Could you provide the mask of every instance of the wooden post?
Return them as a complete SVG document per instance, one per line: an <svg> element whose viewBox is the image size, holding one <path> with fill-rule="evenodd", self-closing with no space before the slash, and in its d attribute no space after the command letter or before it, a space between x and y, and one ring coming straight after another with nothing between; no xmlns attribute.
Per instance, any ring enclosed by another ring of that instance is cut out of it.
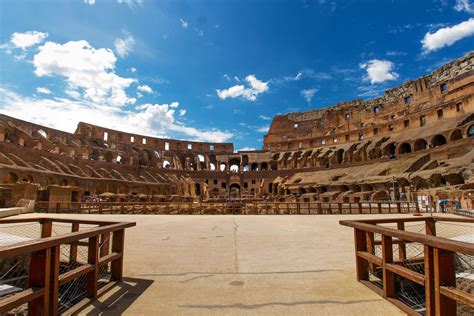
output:
<svg viewBox="0 0 474 316"><path fill-rule="evenodd" d="M433 252L433 248L429 246L425 245L424 248L424 262L425 284L425 309L426 307L425 316L435 316L435 297L434 288L435 290L434 281L434 269Z"/></svg>
<svg viewBox="0 0 474 316"><path fill-rule="evenodd" d="M50 299L49 291L50 293L51 253L51 248L46 248L46 249L31 253L28 277L28 286L36 288L44 288L44 295L28 302L28 315L49 315Z"/></svg>
<svg viewBox="0 0 474 316"><path fill-rule="evenodd" d="M98 209L98 213L101 214L102 214L102 212L103 206L101 202L99 202Z"/></svg>
<svg viewBox="0 0 474 316"><path fill-rule="evenodd" d="M76 242L72 242L70 246L70 256L69 261L72 262L76 262L77 260L77 255L78 247ZM71 232L75 232L79 231L79 224L78 222L74 222L73 224L72 222L72 227Z"/></svg>
<svg viewBox="0 0 474 316"><path fill-rule="evenodd" d="M398 249L399 251L399 260L402 261L406 260L406 244L404 241L400 240L399 241ZM397 229L400 230L405 230L405 225L403 221L402 220L398 220L400 221L397 221Z"/></svg>
<svg viewBox="0 0 474 316"><path fill-rule="evenodd" d="M108 255L110 252L110 238L111 234L109 231L108 233L102 234L101 233L100 240L100 257L102 257Z"/></svg>
<svg viewBox="0 0 474 316"><path fill-rule="evenodd" d="M317 205L317 210L318 208L317 212L318 214L322 214L322 206L320 202L318 202Z"/></svg>
<svg viewBox="0 0 474 316"><path fill-rule="evenodd" d="M340 201L338 204L338 214L342 214L342 204Z"/></svg>
<svg viewBox="0 0 474 316"><path fill-rule="evenodd" d="M50 315L58 315L58 310L59 288L59 282L58 278L59 274L60 247L60 245L51 248L51 253L50 276L50 286L51 288L49 301L50 303Z"/></svg>
<svg viewBox="0 0 474 316"><path fill-rule="evenodd" d="M358 229L354 229L355 250L356 260L356 272L357 280L359 281L364 280L368 280L368 262L357 255L358 250L359 251L366 251L367 249L367 244L365 231L360 230Z"/></svg>
<svg viewBox="0 0 474 316"><path fill-rule="evenodd" d="M51 237L52 235L52 220L46 219L41 223L41 238Z"/></svg>
<svg viewBox="0 0 474 316"><path fill-rule="evenodd" d="M360 202L358 202L358 213L361 214L362 214L362 203Z"/></svg>
<svg viewBox="0 0 474 316"><path fill-rule="evenodd" d="M366 232L367 252L373 255L375 255L375 251L374 234L373 232ZM368 267L371 272L375 272L376 268L374 264L369 262Z"/></svg>
<svg viewBox="0 0 474 316"><path fill-rule="evenodd" d="M296 202L297 210L297 214L299 215L301 211L300 208L300 203L298 202Z"/></svg>
<svg viewBox="0 0 474 316"><path fill-rule="evenodd" d="M60 204L58 201L56 204L56 213L60 213Z"/></svg>
<svg viewBox="0 0 474 316"><path fill-rule="evenodd" d="M92 265L94 268L93 270L87 273L87 297L93 298L97 298L98 280L98 276L99 264L98 266L99 258L99 240L98 236L94 236L89 238L88 253L88 263Z"/></svg>
<svg viewBox="0 0 474 316"><path fill-rule="evenodd" d="M456 315L457 310L456 301L448 297L440 294L440 287L443 286L456 287L455 264L455 253L450 251L446 251L438 248L434 248L433 251L434 273L434 289L435 299L436 315L442 316L447 315Z"/></svg>
<svg viewBox="0 0 474 316"><path fill-rule="evenodd" d="M112 252L118 253L122 253L121 257L111 262L111 269L112 279L115 280L122 280L123 274L123 262L124 240L124 230L121 230L113 232L112 248Z"/></svg>
<svg viewBox="0 0 474 316"><path fill-rule="evenodd" d="M436 229L435 220L431 218L425 220L425 227L426 235L435 236L436 236Z"/></svg>
<svg viewBox="0 0 474 316"><path fill-rule="evenodd" d="M370 201L368 202L369 206L369 214L373 213L372 212L371 203Z"/></svg>
<svg viewBox="0 0 474 316"><path fill-rule="evenodd" d="M393 252L392 237L388 236L382 235L382 256L383 262L382 260L383 268L383 285L384 297L386 298L395 297L395 284L394 273L390 271L386 268L386 265L393 262Z"/></svg>
<svg viewBox="0 0 474 316"><path fill-rule="evenodd" d="M398 214L402 213L401 206L401 202L396 202L397 212L398 213L400 213Z"/></svg>
<svg viewBox="0 0 474 316"><path fill-rule="evenodd" d="M382 213L382 209L381 202L377 202L377 210L380 215Z"/></svg>

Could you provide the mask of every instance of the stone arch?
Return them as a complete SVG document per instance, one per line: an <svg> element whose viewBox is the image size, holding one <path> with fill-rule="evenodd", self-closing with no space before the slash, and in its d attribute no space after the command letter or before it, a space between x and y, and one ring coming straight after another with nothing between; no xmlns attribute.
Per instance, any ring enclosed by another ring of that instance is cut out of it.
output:
<svg viewBox="0 0 474 316"><path fill-rule="evenodd" d="M344 150L342 149L340 149L336 151L336 163L338 164L342 164L344 156Z"/></svg>
<svg viewBox="0 0 474 316"><path fill-rule="evenodd" d="M417 139L414 144L414 149L415 153L417 151L425 150L427 148L428 144L426 140L424 139Z"/></svg>
<svg viewBox="0 0 474 316"><path fill-rule="evenodd" d="M97 160L95 161L99 160L100 154L98 150L97 149L93 149L90 153L89 158L91 160Z"/></svg>
<svg viewBox="0 0 474 316"><path fill-rule="evenodd" d="M265 171L268 170L268 164L266 162L262 162L261 165L261 171Z"/></svg>
<svg viewBox="0 0 474 316"><path fill-rule="evenodd" d="M220 162L219 169L222 173L223 172L226 171L227 165L226 163L222 162L221 164Z"/></svg>
<svg viewBox="0 0 474 316"><path fill-rule="evenodd" d="M402 154L411 153L412 151L411 145L407 142L402 142L398 147L398 154Z"/></svg>
<svg viewBox="0 0 474 316"><path fill-rule="evenodd" d="M251 171L257 171L259 170L258 165L258 164L254 162L254 163L251 164Z"/></svg>
<svg viewBox="0 0 474 316"><path fill-rule="evenodd" d="M384 155L389 157L390 158L394 158L395 156L396 150L396 146L394 142L392 142L388 144L383 148L383 153Z"/></svg>
<svg viewBox="0 0 474 316"><path fill-rule="evenodd" d="M18 177L16 173L11 172L7 172L3 174L2 181L3 184L13 184L17 182L18 182Z"/></svg>
<svg viewBox="0 0 474 316"><path fill-rule="evenodd" d="M449 136L449 141L453 141L458 140L463 138L462 131L458 129L456 129L452 131Z"/></svg>
<svg viewBox="0 0 474 316"><path fill-rule="evenodd" d="M471 125L467 130L467 134L466 132L467 137L471 137L474 136L474 125Z"/></svg>
<svg viewBox="0 0 474 316"><path fill-rule="evenodd" d="M438 134L434 136L433 136L430 142L432 147L436 147L441 146L446 144L446 139L442 134Z"/></svg>
<svg viewBox="0 0 474 316"><path fill-rule="evenodd" d="M163 160L162 167L165 169L170 169L171 167L171 163L167 160Z"/></svg>
<svg viewBox="0 0 474 316"><path fill-rule="evenodd" d="M240 193L241 195L240 189L240 185L237 183L232 183L229 187L229 191L230 197L235 198L240 198Z"/></svg>
<svg viewBox="0 0 474 316"><path fill-rule="evenodd" d="M385 190L378 190L371 195L371 199L374 201L382 201L389 200L389 195L387 191Z"/></svg>

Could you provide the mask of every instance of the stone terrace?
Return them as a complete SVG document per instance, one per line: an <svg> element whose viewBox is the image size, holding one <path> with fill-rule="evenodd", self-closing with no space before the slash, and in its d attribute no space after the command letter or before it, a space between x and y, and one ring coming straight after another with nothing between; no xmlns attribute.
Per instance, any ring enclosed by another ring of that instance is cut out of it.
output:
<svg viewBox="0 0 474 316"><path fill-rule="evenodd" d="M398 309L361 284L356 282L353 243L353 231L338 224L341 219L359 219L368 217L363 215L303 216L231 216L203 216L89 215L53 215L69 218L98 218L105 220L136 221L137 226L126 231L124 284L109 293L84 311L88 315L125 313L130 315L145 314L228 315L283 314L354 315L368 314L375 315L403 315ZM372 215L369 218L397 215Z"/></svg>

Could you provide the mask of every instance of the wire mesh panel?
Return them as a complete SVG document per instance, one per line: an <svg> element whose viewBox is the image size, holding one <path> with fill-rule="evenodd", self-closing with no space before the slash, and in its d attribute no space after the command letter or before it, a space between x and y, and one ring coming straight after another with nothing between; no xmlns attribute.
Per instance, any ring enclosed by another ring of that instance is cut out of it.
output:
<svg viewBox="0 0 474 316"><path fill-rule="evenodd" d="M424 314L426 309L425 304L425 287L414 282L402 277L397 275L395 279L395 297L403 303L419 313Z"/></svg>

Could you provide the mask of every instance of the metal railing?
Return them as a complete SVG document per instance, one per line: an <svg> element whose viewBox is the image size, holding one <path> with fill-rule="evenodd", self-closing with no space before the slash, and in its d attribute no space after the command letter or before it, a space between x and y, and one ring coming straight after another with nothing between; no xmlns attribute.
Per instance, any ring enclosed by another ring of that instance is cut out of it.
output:
<svg viewBox="0 0 474 316"><path fill-rule="evenodd" d="M340 221L340 225L354 227L356 266L357 280L363 283L410 315L474 315L474 295L472 294L474 265L474 219L468 218L437 216L422 216L417 217L352 221L348 220Z"/></svg>
<svg viewBox="0 0 474 316"><path fill-rule="evenodd" d="M78 202L74 203L54 202L36 202L35 211L39 212L54 213L87 213L110 214L225 214L284 215L295 214L302 215L331 214L380 214L384 213L388 214L405 213L416 213L420 210L417 203L404 201L384 201L349 203L333 202L247 202L242 202L104 202L84 203Z"/></svg>
<svg viewBox="0 0 474 316"><path fill-rule="evenodd" d="M75 313L111 288L122 279L124 246L124 233L126 228L136 225L132 222L112 222L50 218L37 218L33 219L0 219L0 285L4 286L0 294L0 314L56 315L60 313Z"/></svg>

